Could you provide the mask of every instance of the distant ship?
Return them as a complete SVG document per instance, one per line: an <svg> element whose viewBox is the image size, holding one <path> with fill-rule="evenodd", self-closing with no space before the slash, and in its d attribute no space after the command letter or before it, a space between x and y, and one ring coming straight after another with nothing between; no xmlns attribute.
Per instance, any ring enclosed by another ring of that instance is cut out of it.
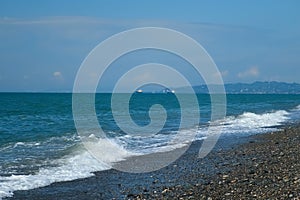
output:
<svg viewBox="0 0 300 200"><path fill-rule="evenodd" d="M176 90L171 90L167 88L163 90L162 89L162 93L173 93L174 95L175 91Z"/></svg>
<svg viewBox="0 0 300 200"><path fill-rule="evenodd" d="M135 93L152 93L153 94L157 93L160 94L158 93L169 94L174 94L175 92L175 90L171 90L167 88L164 89L160 91L146 91L148 90L144 91L141 89L136 90Z"/></svg>

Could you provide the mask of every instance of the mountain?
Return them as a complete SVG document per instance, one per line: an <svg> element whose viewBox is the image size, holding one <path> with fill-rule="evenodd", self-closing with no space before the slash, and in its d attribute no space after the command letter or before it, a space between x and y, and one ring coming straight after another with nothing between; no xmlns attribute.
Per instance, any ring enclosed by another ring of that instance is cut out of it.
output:
<svg viewBox="0 0 300 200"><path fill-rule="evenodd" d="M241 83L225 84L224 86L227 94L300 94L300 84L296 83L290 83L271 81L273 82L264 82L256 81L258 82L250 83ZM193 86L193 90L194 89L196 93L208 93L208 89L206 85L201 85L197 86ZM183 88L178 88L174 90L178 93L184 93L185 87L181 87ZM216 85L212 87L219 87Z"/></svg>
<svg viewBox="0 0 300 200"><path fill-rule="evenodd" d="M290 83L271 81L273 82L255 82L251 84L245 84L241 83L233 84L226 84L225 87L227 93L238 93L259 94L300 94L300 84L296 83Z"/></svg>

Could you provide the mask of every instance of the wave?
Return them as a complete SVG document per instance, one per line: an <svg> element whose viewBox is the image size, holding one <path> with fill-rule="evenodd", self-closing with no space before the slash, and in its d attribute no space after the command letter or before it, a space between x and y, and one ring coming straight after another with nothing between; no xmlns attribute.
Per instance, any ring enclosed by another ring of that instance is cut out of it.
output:
<svg viewBox="0 0 300 200"><path fill-rule="evenodd" d="M207 125L196 128L185 129L178 131L170 131L169 134L156 134L156 135L141 137L143 136L135 136L127 135L119 137L113 139L115 143L124 148L128 149L132 152L145 154L170 151L175 149L180 148L188 144L194 140L203 140L207 138L208 134L208 128L210 128L210 134L212 133L211 131L221 131L220 134L251 134L260 133L277 130L276 126L280 126L283 123L290 119L289 112L283 110L273 111L273 112L258 114L250 112L244 112L243 114L236 116L228 116L223 119L213 123L211 123L211 126ZM176 138L176 141L174 141L175 135L180 135L181 136ZM218 126L215 130L213 126ZM189 139L194 138L191 140Z"/></svg>
<svg viewBox="0 0 300 200"><path fill-rule="evenodd" d="M97 139L96 142L86 143L89 148L97 148L97 151L92 151L102 154L100 155L92 155L81 145L73 152L69 155L57 160L52 160L52 166L56 164L56 167L46 167L42 168L35 174L26 175L22 175L0 176L0 199L4 197L9 197L13 196L13 191L20 190L27 190L45 186L49 185L55 182L69 181L81 178L86 178L94 175L93 172L106 170L110 169L113 163L123 160L130 156L137 155L126 150L112 141L107 139ZM15 148L22 146L26 146L37 145L33 143L28 143L18 142L10 147ZM101 156L101 161L96 159L94 156ZM58 138L50 138L47 142L55 140Z"/></svg>
<svg viewBox="0 0 300 200"><path fill-rule="evenodd" d="M182 138L175 141L172 140L179 131L170 131L169 134L158 134L146 137L126 135L108 139L96 139L95 142L85 143L91 149L96 149L98 153L97 157L101 157L101 161L94 158L86 149L81 146L67 156L53 161L57 167L42 167L36 174L26 175L15 175L0 177L0 198L13 196L13 191L18 190L26 190L49 185L55 182L67 181L94 176L93 172L111 169L112 164L132 156L141 155L157 152L166 152L187 145L190 141L185 138L192 138L186 136L195 134L195 127L190 129L180 130ZM250 112L245 112L237 116L228 116L216 123L210 123L221 128L221 134L239 134L260 133L269 131L278 130L276 126L281 125L290 119L291 112L283 110L259 114ZM52 143L58 140L65 140L78 141L77 136L62 138L51 138L45 142L35 142L27 143L19 142L10 145L10 148L16 148L24 146L41 146L45 143ZM208 126L199 126L197 130L194 140L204 140L207 136ZM300 104L295 108L300 111ZM92 133L89 137L95 137Z"/></svg>
<svg viewBox="0 0 300 200"><path fill-rule="evenodd" d="M28 148L36 146L45 146L51 144L61 144L65 146L63 147L69 147L69 145L66 146L66 143L72 144L80 141L80 138L75 134L71 135L65 136L59 136L51 137L43 141L36 141L20 142L22 141L12 142L2 146L0 149L0 151L2 151L8 149L21 148L19 147L25 148L23 147Z"/></svg>
<svg viewBox="0 0 300 200"><path fill-rule="evenodd" d="M52 184L50 183L65 181L69 181L81 178L89 177L94 175L93 172L106 170L111 168L105 164L98 161L89 153L86 150L81 153L76 155L66 157L55 161L58 166L57 167L41 168L37 174L27 175L13 175L5 177L0 177L0 199L4 197L9 197L13 196L13 191L20 190L27 190L45 186Z"/></svg>
<svg viewBox="0 0 300 200"><path fill-rule="evenodd" d="M132 152L131 151L124 148L123 145L118 144L115 140L115 139L101 139L94 138L93 141L89 142L85 142L84 145L87 149L91 151L96 158L100 158L102 162L110 164L110 165L116 162L121 161L131 156L140 155L140 154Z"/></svg>
<svg viewBox="0 0 300 200"><path fill-rule="evenodd" d="M248 132L256 133L273 128L273 127L281 125L289 119L289 112L288 112L284 110L279 110L277 111L267 113L259 114L258 114L250 112L245 112L242 114L236 117L231 116L226 118L221 124L223 128L222 133L244 133L242 132L250 133Z"/></svg>

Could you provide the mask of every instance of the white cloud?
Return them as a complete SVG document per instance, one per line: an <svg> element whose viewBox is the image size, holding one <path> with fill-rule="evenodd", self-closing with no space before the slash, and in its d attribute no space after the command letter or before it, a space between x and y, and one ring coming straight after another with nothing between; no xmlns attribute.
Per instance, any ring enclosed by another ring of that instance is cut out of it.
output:
<svg viewBox="0 0 300 200"><path fill-rule="evenodd" d="M225 71L220 71L212 75L215 76L213 77L220 79L218 78L223 78L227 77L229 72L227 71L229 70L223 70Z"/></svg>
<svg viewBox="0 0 300 200"><path fill-rule="evenodd" d="M239 72L237 76L240 78L245 78L258 77L260 73L258 68L255 66L253 67L252 67L246 70L247 71Z"/></svg>
<svg viewBox="0 0 300 200"><path fill-rule="evenodd" d="M59 71L57 71L53 73L53 77L56 79L63 80L63 76L61 72Z"/></svg>
<svg viewBox="0 0 300 200"><path fill-rule="evenodd" d="M220 75L224 78L224 77L228 76L228 72L229 74L228 70L223 70L225 71L220 71Z"/></svg>
<svg viewBox="0 0 300 200"><path fill-rule="evenodd" d="M53 73L53 76L58 77L62 76L61 72L57 71Z"/></svg>

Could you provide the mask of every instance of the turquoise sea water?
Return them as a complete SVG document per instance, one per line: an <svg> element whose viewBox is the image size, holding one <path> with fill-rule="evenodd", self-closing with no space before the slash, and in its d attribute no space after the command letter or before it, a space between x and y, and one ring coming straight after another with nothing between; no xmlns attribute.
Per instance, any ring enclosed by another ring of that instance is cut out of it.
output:
<svg viewBox="0 0 300 200"><path fill-rule="evenodd" d="M96 160L84 149L75 127L72 112L72 94L36 93L0 93L0 197L11 196L14 190L27 189L48 185L54 182L69 180L91 176L94 171L104 170L110 167L102 164ZM132 120L139 126L145 126L151 122L149 115L149 108L156 103L163 106L167 113L167 120L162 130L155 135L142 137L127 134L119 128L114 119L111 109L111 94L97 94L95 107L99 123L111 141L122 148L125 152L122 156L107 152L107 156L110 161L117 161L131 155L140 154L146 154L159 151L167 151L178 147L182 144L169 144L170 137L177 133L180 122L181 112L180 104L174 94L134 94L131 99L129 107ZM286 123L295 123L300 121L300 95L247 95L227 95L227 112L226 117L218 122L222 129L222 135L232 134L239 135L252 134L276 130ZM210 123L211 107L209 95L199 93L198 98L201 119L196 125L198 129L194 140L200 140L205 138L207 129ZM185 107L191 113L196 112L193 108ZM185 133L189 134L189 129L185 128ZM122 98L123 93L117 97ZM185 98L189 98L187 93Z"/></svg>

